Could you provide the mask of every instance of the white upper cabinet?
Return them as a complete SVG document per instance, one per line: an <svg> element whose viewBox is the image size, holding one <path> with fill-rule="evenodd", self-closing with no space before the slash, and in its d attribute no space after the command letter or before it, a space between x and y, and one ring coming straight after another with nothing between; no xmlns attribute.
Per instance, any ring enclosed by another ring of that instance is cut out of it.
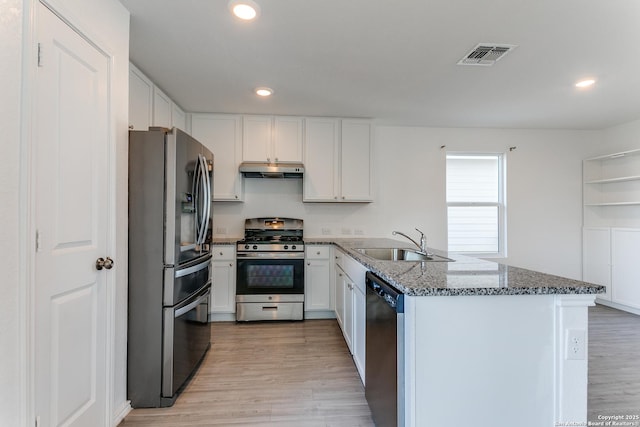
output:
<svg viewBox="0 0 640 427"><path fill-rule="evenodd" d="M243 130L242 157L243 161L278 163L302 163L303 137L303 118L297 117L244 115L243 120Z"/></svg>
<svg viewBox="0 0 640 427"><path fill-rule="evenodd" d="M369 120L346 119L307 118L305 124L304 164L305 168L303 200L307 202L373 202L372 179L372 149L373 127Z"/></svg>
<svg viewBox="0 0 640 427"><path fill-rule="evenodd" d="M341 192L340 196L342 200L349 201L369 202L373 200L372 185L372 155L371 157L372 127L371 122L366 120L342 120L341 155Z"/></svg>
<svg viewBox="0 0 640 427"><path fill-rule="evenodd" d="M172 100L163 92L158 88L154 86L153 103L153 126L159 126L169 128L173 127L171 118L172 114Z"/></svg>
<svg viewBox="0 0 640 427"><path fill-rule="evenodd" d="M172 126L180 129L190 134L190 130L188 127L187 118L186 114L177 104L173 103L172 106L172 113L171 117L172 121Z"/></svg>
<svg viewBox="0 0 640 427"><path fill-rule="evenodd" d="M194 113L191 117L191 134L214 153L214 166L213 201L243 201L243 181L238 169L241 161L242 138L241 115Z"/></svg>
<svg viewBox="0 0 640 427"><path fill-rule="evenodd" d="M134 66L130 63L129 78L129 128L133 130L146 130L151 126L152 120L152 106L154 85L149 79Z"/></svg>
<svg viewBox="0 0 640 427"><path fill-rule="evenodd" d="M186 113L168 96L154 84L151 80L132 64L130 62L129 81L129 128L133 130L147 130L152 126L159 126L167 128L177 127L184 131L189 132Z"/></svg>
<svg viewBox="0 0 640 427"><path fill-rule="evenodd" d="M337 173L339 154L340 123L339 119L317 118L307 118L305 122L305 137L304 164L305 169L304 178L304 190L303 201L338 201L339 187Z"/></svg>

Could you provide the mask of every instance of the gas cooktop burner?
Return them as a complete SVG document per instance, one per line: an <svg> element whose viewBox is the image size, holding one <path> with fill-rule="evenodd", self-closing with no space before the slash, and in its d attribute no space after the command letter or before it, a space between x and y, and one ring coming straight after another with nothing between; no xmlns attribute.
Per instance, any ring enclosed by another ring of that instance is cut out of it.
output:
<svg viewBox="0 0 640 427"><path fill-rule="evenodd" d="M261 252L304 251L303 236L303 220L288 218L278 218L259 218L247 219L245 222L245 232L244 239L238 242L237 249L240 252L249 252L256 251Z"/></svg>

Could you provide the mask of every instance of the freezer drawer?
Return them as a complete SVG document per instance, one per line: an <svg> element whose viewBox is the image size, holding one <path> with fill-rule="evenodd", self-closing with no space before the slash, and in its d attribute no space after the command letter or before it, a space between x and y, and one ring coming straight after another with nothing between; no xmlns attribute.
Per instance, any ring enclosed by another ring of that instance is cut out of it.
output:
<svg viewBox="0 0 640 427"><path fill-rule="evenodd" d="M211 327L208 321L209 301L211 282L208 282L204 290L178 305L164 309L162 393L162 398L173 400L180 389L197 368L210 346L210 339Z"/></svg>

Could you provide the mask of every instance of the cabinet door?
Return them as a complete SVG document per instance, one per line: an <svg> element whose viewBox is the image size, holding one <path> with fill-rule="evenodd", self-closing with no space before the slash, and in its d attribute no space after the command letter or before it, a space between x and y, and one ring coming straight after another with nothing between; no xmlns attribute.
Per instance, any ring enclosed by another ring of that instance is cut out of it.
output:
<svg viewBox="0 0 640 427"><path fill-rule="evenodd" d="M336 266L335 273L335 308L336 318L341 329L344 329L345 299L345 289L346 285L345 274L339 266Z"/></svg>
<svg viewBox="0 0 640 427"><path fill-rule="evenodd" d="M274 161L271 151L272 127L272 116L255 116L245 115L243 118L242 156L242 161L251 161L270 162Z"/></svg>
<svg viewBox="0 0 640 427"><path fill-rule="evenodd" d="M190 130L187 125L186 113L179 107L174 103L172 103L172 115L171 113L172 126L180 129L190 134Z"/></svg>
<svg viewBox="0 0 640 427"><path fill-rule="evenodd" d="M338 185L337 176L339 137L339 119L306 118L305 123L304 154L304 163L305 169L303 185L304 189L303 200L311 202L334 202L338 200Z"/></svg>
<svg viewBox="0 0 640 427"><path fill-rule="evenodd" d="M362 120L342 120L341 145L341 184L340 199L344 201L373 201L372 190L372 125L370 121Z"/></svg>
<svg viewBox="0 0 640 427"><path fill-rule="evenodd" d="M352 341L354 361L363 384L365 383L365 364L366 342L366 294L362 287L357 284L353 289L353 337Z"/></svg>
<svg viewBox="0 0 640 427"><path fill-rule="evenodd" d="M299 163L303 161L303 119L299 117L276 116L274 119L272 154L275 162L282 163Z"/></svg>
<svg viewBox="0 0 640 427"><path fill-rule="evenodd" d="M640 268L638 268L638 255L640 252L640 229L630 229L614 228L611 230L612 260L612 301L635 308L640 309Z"/></svg>
<svg viewBox="0 0 640 427"><path fill-rule="evenodd" d="M354 298L354 285L350 277L345 274L344 299L343 334L348 347L352 355L354 354L353 345L353 336L354 318L353 314Z"/></svg>
<svg viewBox="0 0 640 427"><path fill-rule="evenodd" d="M221 261L212 261L212 283L211 302L210 313L235 313L235 262L231 260L225 260Z"/></svg>
<svg viewBox="0 0 640 427"><path fill-rule="evenodd" d="M307 260L305 268L305 310L309 311L320 310L331 310L331 299L330 284L331 280L329 259L325 260Z"/></svg>
<svg viewBox="0 0 640 427"><path fill-rule="evenodd" d="M610 228L584 228L583 233L583 281L606 286L607 289L605 294L598 295L599 298L611 301L611 251Z"/></svg>
<svg viewBox="0 0 640 427"><path fill-rule="evenodd" d="M213 201L243 201L243 182L238 170L241 156L241 117L237 115L211 114L192 114L191 134L214 153L214 178L213 188L214 192Z"/></svg>
<svg viewBox="0 0 640 427"><path fill-rule="evenodd" d="M129 123L130 129L137 130L148 130L152 122L153 83L134 66L130 63L129 80Z"/></svg>
<svg viewBox="0 0 640 427"><path fill-rule="evenodd" d="M172 102L170 98L159 89L156 87L154 87L153 104L153 126L160 126L168 128L172 128L172 121L171 117L172 111Z"/></svg>

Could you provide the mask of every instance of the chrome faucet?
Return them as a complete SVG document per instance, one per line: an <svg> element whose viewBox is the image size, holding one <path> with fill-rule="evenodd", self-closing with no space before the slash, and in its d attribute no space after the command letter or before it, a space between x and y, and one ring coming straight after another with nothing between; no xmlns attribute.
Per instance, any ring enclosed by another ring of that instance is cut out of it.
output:
<svg viewBox="0 0 640 427"><path fill-rule="evenodd" d="M400 235L406 238L419 248L419 253L423 255L428 255L427 250L426 243L427 245L425 234L421 231L419 229L415 228L415 230L419 232L421 236L420 237L420 243L417 242L413 239L407 235L399 231L392 231L392 235Z"/></svg>

